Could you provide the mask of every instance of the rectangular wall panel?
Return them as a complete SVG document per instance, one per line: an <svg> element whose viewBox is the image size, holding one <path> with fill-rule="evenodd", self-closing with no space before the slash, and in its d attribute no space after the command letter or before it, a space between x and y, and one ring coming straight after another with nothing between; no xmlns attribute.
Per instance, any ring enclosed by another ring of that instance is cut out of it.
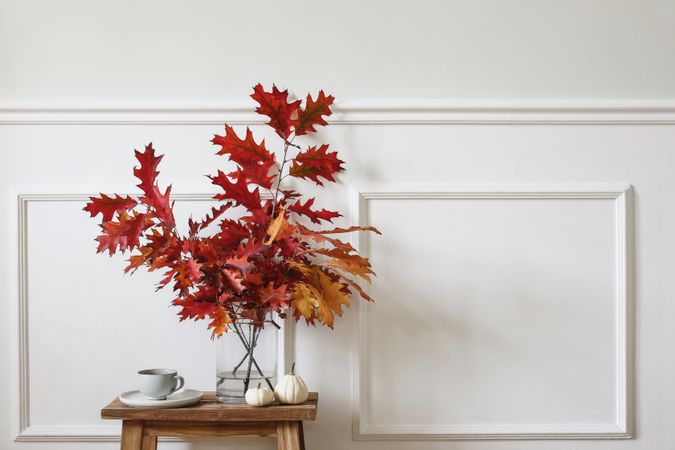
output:
<svg viewBox="0 0 675 450"><path fill-rule="evenodd" d="M170 287L154 292L162 273L148 273L142 268L132 275L123 273L128 255L97 254L95 238L99 231L96 221L82 210L89 194L21 194L17 199L19 256L19 313L20 335L18 353L20 357L19 402L16 406L19 417L18 441L98 441L119 440L119 423L99 420L99 409L111 400L111 393L135 389L137 369L154 367L176 368L188 381L187 387L208 390L215 390L215 349L205 322L179 321L176 309L168 307L174 297ZM189 212L201 217L209 211L212 200L209 194L175 195L178 227L187 223ZM278 337L279 374L286 373L292 327L284 326Z"/></svg>
<svg viewBox="0 0 675 450"><path fill-rule="evenodd" d="M557 438L628 437L628 324L626 312L630 304L630 188L625 186L428 186L384 185L360 187L353 198L362 225L376 225L386 238L363 235L359 246L377 268L378 278L370 290L377 303L361 306L356 377L354 438L359 439Z"/></svg>

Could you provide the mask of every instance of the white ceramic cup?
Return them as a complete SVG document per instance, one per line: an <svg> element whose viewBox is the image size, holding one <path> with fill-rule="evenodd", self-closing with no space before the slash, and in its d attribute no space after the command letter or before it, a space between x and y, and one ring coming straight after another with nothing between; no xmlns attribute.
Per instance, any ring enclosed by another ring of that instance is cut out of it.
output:
<svg viewBox="0 0 675 450"><path fill-rule="evenodd" d="M183 388L185 379L177 374L177 371L170 369L145 369L138 371L137 387L140 392L149 399L156 400L165 400L167 396Z"/></svg>

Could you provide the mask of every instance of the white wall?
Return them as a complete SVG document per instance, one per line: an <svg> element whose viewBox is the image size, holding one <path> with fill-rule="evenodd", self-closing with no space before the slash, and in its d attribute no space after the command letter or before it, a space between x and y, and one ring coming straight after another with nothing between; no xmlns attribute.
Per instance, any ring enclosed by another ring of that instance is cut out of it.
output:
<svg viewBox="0 0 675 450"><path fill-rule="evenodd" d="M0 449L114 449L116 425L98 420L98 410L119 391L133 387L134 369L156 365L176 366L194 388L213 388L214 351L202 324L178 324L167 293L154 294L154 275L121 276L122 260L94 254L95 224L80 211L86 194L132 190L133 150L152 140L164 157L161 179L180 193L207 194L211 189L201 176L222 164L208 140L227 120L271 136L250 113L249 88L258 81L282 83L298 95L324 87L341 101L333 125L319 135L339 150L348 167L338 186L320 194L320 204L344 211L346 221L377 225L384 235L360 242L379 275L372 289L376 305L354 306L332 331L300 325L295 330L294 356L311 388L321 393L319 419L305 426L309 448L342 449L590 450L609 449L644 450L675 448L675 406L673 339L675 248L675 3L666 1L258 2L250 7L244 2L52 2L0 1L0 203L4 256L0 261L2 331L0 345ZM215 448L221 441L162 442L163 448ZM272 441L232 440L222 448L273 448ZM181 214L206 207L204 201L182 201Z"/></svg>

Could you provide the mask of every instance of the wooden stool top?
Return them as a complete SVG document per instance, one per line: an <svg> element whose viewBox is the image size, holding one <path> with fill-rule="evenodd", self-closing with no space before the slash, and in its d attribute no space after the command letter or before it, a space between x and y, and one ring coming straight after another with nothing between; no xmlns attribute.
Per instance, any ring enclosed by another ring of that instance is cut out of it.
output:
<svg viewBox="0 0 675 450"><path fill-rule="evenodd" d="M253 407L246 404L237 404L221 403L216 400L215 392L204 392L204 397L200 403L191 407L159 409L153 408L134 408L126 406L117 398L101 410L101 419L161 421L201 422L247 422L294 421L315 420L318 403L318 393L310 392L307 402L297 405L283 405L276 402L264 407Z"/></svg>

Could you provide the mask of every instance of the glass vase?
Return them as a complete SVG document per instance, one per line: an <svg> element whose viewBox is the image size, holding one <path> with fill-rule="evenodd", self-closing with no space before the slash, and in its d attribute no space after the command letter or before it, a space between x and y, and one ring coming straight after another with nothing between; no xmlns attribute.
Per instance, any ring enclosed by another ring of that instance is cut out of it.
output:
<svg viewBox="0 0 675 450"><path fill-rule="evenodd" d="M228 325L228 332L223 334L216 342L216 396L218 401L230 403L240 403L245 401L244 396L247 389L261 385L272 389L276 382L277 366L277 342L278 336L277 329L271 320L253 322L245 319L240 319Z"/></svg>

